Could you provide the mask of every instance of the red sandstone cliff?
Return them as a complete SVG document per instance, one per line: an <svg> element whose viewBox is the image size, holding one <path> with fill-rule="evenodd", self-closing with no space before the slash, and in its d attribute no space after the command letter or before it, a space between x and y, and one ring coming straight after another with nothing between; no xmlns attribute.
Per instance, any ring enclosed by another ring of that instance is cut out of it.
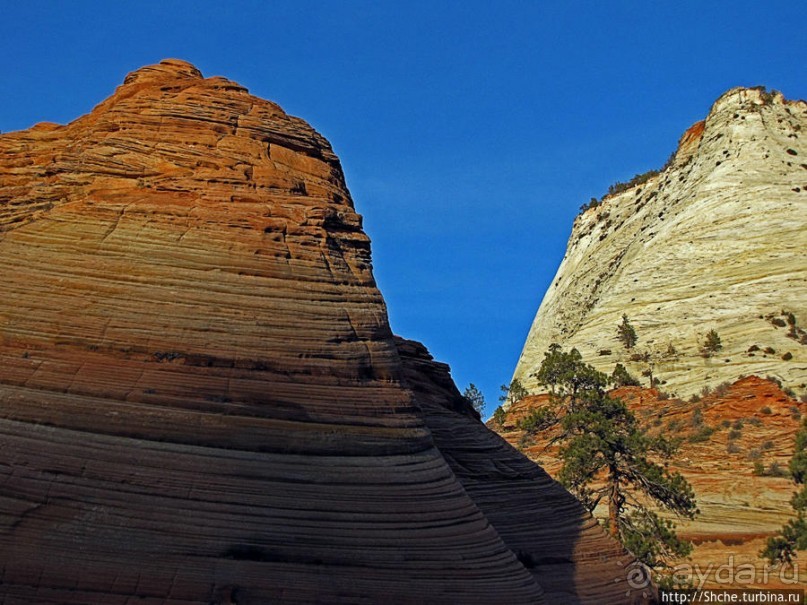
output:
<svg viewBox="0 0 807 605"><path fill-rule="evenodd" d="M224 78L206 78L186 62L170 60L132 72L111 98L67 126L43 125L0 137L0 404L0 603L157 604L364 602L431 603L628 603L642 597L626 588L623 569L631 559L604 536L565 491L459 407L450 377L417 346L392 340L384 303L373 279L369 246L331 146L308 125Z"/></svg>
<svg viewBox="0 0 807 605"><path fill-rule="evenodd" d="M720 587L714 576L719 567L733 561L735 565L752 565L757 569L754 581L742 580L734 586L792 587L792 583L778 582L779 578L793 579L792 571L765 573L766 562L758 556L768 537L777 534L793 513L790 501L795 486L785 472L794 450L795 438L807 405L788 395L773 381L755 376L748 376L688 401L672 398L656 389L623 386L612 393L627 403L649 434L681 439L680 450L670 465L685 476L694 489L700 513L693 521L676 519L679 534L692 541L695 547L690 559L675 562L680 565L696 566L706 576L706 586ZM525 397L512 406L500 424L491 419L488 424L554 476L561 468L556 445L547 448L548 435L530 435L519 428L519 421L533 410L547 404L549 395ZM804 582L803 564L800 574Z"/></svg>

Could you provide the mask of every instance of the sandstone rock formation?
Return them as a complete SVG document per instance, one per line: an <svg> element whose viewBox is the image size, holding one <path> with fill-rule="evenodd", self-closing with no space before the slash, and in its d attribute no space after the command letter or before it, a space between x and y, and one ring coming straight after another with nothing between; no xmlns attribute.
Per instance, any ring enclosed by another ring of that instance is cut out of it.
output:
<svg viewBox="0 0 807 605"><path fill-rule="evenodd" d="M772 375L798 391L807 383L807 134L807 102L785 100L780 94L738 87L718 98L707 118L684 133L672 162L657 175L607 198L577 217L564 258L535 318L514 375L532 392L540 390L533 376L551 342L579 349L585 361L610 374L619 361L635 374L652 371L664 389L684 397L744 374ZM628 352L616 338L617 326L625 313L639 335L636 348ZM712 356L704 356L701 350L708 331L717 331L724 348Z"/></svg>
<svg viewBox="0 0 807 605"><path fill-rule="evenodd" d="M694 489L700 513L694 520L673 519L678 525L679 535L692 541L695 547L690 560L677 563L695 566L705 575L706 586L721 586L715 577L718 568L732 560L736 567L751 564L757 569L753 582L747 575L734 586L792 587L793 573L777 571L765 576L766 562L758 557L768 537L777 534L793 513L790 501L795 485L784 472L793 454L796 433L807 410L807 404L788 396L772 381L750 376L720 388L695 402L666 398L656 389L623 386L612 393L623 399L650 434L673 435L682 439L679 454L670 465L683 474ZM548 436L539 434L531 436L519 428L519 421L549 400L546 394L525 398L511 406L500 425L492 419L488 424L554 476L561 468L557 445L548 446ZM807 570L801 564L802 582L807 581ZM606 516L607 510L600 510L597 515Z"/></svg>
<svg viewBox="0 0 807 605"><path fill-rule="evenodd" d="M624 579L632 564L618 543L608 538L601 528L576 499L556 482L542 469L477 420L475 413L459 392L450 377L447 365L435 363L422 344L397 339L407 382L413 391L437 446L467 492L518 558L534 575L544 591L547 603L606 603L632 597ZM615 595L615 585L624 591Z"/></svg>
<svg viewBox="0 0 807 605"><path fill-rule="evenodd" d="M225 78L205 78L189 63L171 60L133 72L108 100L67 126L45 124L0 137L0 415L0 602L69 604L352 603L553 603L552 595L564 595L562 602L631 603L643 597L624 584L630 557L606 537L556 483L489 432L461 405L447 373L416 345L393 341L383 300L373 278L369 246L331 146L307 124Z"/></svg>

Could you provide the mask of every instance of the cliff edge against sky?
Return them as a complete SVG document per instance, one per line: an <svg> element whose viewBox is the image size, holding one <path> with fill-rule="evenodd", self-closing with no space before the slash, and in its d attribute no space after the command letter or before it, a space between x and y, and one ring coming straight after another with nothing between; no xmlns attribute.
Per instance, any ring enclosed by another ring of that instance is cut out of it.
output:
<svg viewBox="0 0 807 605"><path fill-rule="evenodd" d="M580 505L545 473L485 428L456 391L449 374L417 344L393 339L383 299L373 279L369 243L330 145L308 125L225 78L205 78L188 62L169 60L137 70L95 110L67 125L42 124L0 138L0 387L0 602L77 604L155 603L194 604L403 602L407 603L632 603L643 597L624 583L631 557L604 534Z"/></svg>
<svg viewBox="0 0 807 605"><path fill-rule="evenodd" d="M733 88L718 99L706 119L684 133L676 153L667 167L603 199L576 218L563 261L539 308L513 375L532 391L541 390L533 376L551 343L577 348L587 362L610 374L619 362L635 375L652 373L661 389L685 397L743 375L771 375L801 393L807 382L807 122L807 102L786 100L780 94L760 89ZM617 327L624 313L639 337L634 348L627 350L617 338ZM723 349L705 353L702 346L711 329L718 333Z"/></svg>

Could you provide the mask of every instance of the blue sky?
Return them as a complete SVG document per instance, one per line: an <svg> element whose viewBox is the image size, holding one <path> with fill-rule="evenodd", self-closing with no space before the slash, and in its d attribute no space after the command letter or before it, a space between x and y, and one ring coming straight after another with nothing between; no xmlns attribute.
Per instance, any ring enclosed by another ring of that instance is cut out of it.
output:
<svg viewBox="0 0 807 605"><path fill-rule="evenodd" d="M763 85L780 90L789 98L807 98L807 4L790 1L575 2L571 1L250 1L142 1L135 2L4 0L0 54L0 131L18 130L43 120L67 122L86 112L110 94L129 71L171 56L193 62L206 76L223 75L248 87L252 93L278 102L287 112L304 118L329 139L342 160L351 192L373 243L375 273L396 333L423 341L437 358L450 364L460 389L472 381L483 390L492 413L500 385L510 378L533 317L563 255L571 225L580 205L605 191L610 183L662 165L687 127L705 116L712 102L730 87Z"/></svg>

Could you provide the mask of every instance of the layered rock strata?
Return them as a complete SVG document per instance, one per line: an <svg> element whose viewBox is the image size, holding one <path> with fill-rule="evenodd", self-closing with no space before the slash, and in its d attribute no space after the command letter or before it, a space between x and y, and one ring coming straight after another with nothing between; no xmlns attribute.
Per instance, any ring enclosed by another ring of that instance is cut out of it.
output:
<svg viewBox="0 0 807 605"><path fill-rule="evenodd" d="M773 375L793 389L804 389L807 378L807 102L786 100L778 93L738 87L718 98L707 118L684 133L672 162L661 172L608 197L576 218L565 256L535 318L514 374L531 392L541 390L533 375L551 343L578 348L586 361L609 374L619 361L635 374L652 372L664 389L684 397L744 374ZM628 351L617 338L617 327L626 313L638 336L637 346ZM708 332L717 331L723 348L713 352L703 350Z"/></svg>
<svg viewBox="0 0 807 605"><path fill-rule="evenodd" d="M544 589L547 603L641 603L649 593L628 584L628 575L636 568L632 557L605 534L601 527L572 495L564 489L545 472L501 437L482 425L451 379L447 365L435 362L422 344L398 339L398 345L407 379L424 414L437 446L467 492L511 549Z"/></svg>
<svg viewBox="0 0 807 605"><path fill-rule="evenodd" d="M631 602L622 585L605 589L612 577L600 563L586 563L596 552L613 564L630 562L621 551L594 531L562 490L521 459L514 473L536 483L533 502L514 489L527 518L544 529L526 528L523 549L544 554L529 571L514 549L518 526L497 518L483 493L487 474L459 471L436 446L454 451L447 425L431 421L407 385L418 378L403 366L372 271L369 244L346 187L339 162L328 143L308 125L225 78L204 78L191 64L170 60L133 72L108 100L66 127L46 124L0 137L0 393L0 603L116 604L305 603L548 603L534 567L549 564L556 549L575 562L571 593L605 595L607 602ZM491 497L510 502L510 490L494 472Z"/></svg>

